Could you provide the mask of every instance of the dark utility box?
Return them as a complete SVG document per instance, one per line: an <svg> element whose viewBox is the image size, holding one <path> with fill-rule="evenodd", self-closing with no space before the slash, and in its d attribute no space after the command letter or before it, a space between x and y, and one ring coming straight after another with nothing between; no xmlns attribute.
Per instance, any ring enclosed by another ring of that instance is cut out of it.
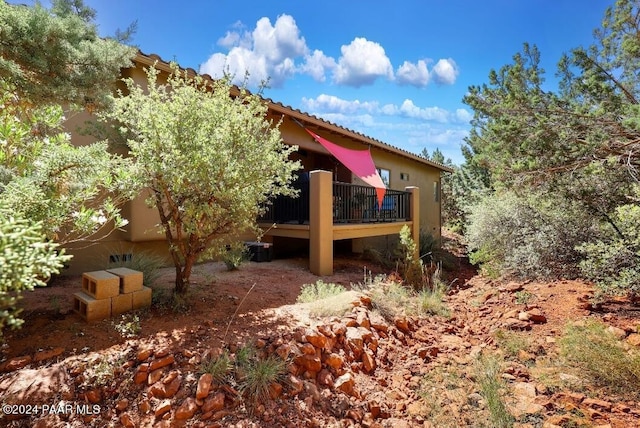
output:
<svg viewBox="0 0 640 428"><path fill-rule="evenodd" d="M250 260L256 262L271 262L273 255L273 244L269 243L259 242L245 242L250 254Z"/></svg>

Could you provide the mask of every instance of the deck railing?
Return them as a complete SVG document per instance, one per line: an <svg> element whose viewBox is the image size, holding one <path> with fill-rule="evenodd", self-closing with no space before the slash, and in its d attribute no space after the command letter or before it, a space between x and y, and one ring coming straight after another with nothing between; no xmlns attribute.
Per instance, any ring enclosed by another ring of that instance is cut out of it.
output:
<svg viewBox="0 0 640 428"><path fill-rule="evenodd" d="M333 223L360 223L384 221L399 221L410 220L410 199L409 192L387 189L381 207L378 203L375 188L334 181L333 186ZM266 205L267 212L259 218L258 222L304 224L309 222L309 181L298 183L299 196L295 198L284 196L278 196Z"/></svg>

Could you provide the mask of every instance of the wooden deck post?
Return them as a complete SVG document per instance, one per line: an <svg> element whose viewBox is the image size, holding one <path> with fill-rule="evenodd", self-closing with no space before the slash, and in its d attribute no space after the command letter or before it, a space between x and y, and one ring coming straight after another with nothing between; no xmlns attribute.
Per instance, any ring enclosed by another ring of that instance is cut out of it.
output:
<svg viewBox="0 0 640 428"><path fill-rule="evenodd" d="M412 225L411 235L416 245L416 253L415 255L416 259L420 257L419 251L420 245L420 195L419 188L414 186L409 186L404 189L410 193L409 200L410 213L409 214Z"/></svg>
<svg viewBox="0 0 640 428"><path fill-rule="evenodd" d="M319 275L333 275L333 226L332 173L328 171L318 171L310 172L310 197L309 238L310 271L314 274Z"/></svg>

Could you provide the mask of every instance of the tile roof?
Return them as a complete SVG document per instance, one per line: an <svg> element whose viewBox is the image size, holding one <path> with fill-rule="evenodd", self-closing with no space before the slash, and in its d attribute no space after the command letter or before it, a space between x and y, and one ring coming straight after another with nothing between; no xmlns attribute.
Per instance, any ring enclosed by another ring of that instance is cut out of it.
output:
<svg viewBox="0 0 640 428"><path fill-rule="evenodd" d="M349 138L364 145L373 147L434 167L443 171L451 172L452 169L444 165L424 158L416 154L373 138L351 129L342 126L286 105L268 98L261 97L269 106L270 110L287 116L305 124L330 133L338 133L345 137ZM139 51L133 60L134 62L156 67L164 71L170 71L170 62L164 60L159 56L155 54L147 54ZM185 69L189 74L198 75L197 71L191 68ZM203 77L213 80L211 76L207 74L202 74ZM239 91L238 87L234 86L231 91Z"/></svg>

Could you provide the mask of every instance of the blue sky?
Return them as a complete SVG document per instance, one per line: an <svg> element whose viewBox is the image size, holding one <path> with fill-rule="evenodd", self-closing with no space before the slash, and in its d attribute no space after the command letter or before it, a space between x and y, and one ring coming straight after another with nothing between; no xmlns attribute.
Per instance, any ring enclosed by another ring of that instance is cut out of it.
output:
<svg viewBox="0 0 640 428"><path fill-rule="evenodd" d="M552 88L555 66L562 53L592 43L592 30L600 25L605 10L614 0L401 0L391 1L329 0L311 3L298 0L254 1L233 1L85 0L86 4L95 9L100 33L107 36L137 20L138 28L132 42L147 54L156 53L167 61L175 60L181 65L216 77L226 66L239 77L243 77L245 67L250 72L251 84L270 77L270 87L264 91L264 96L415 153L427 148L431 153L436 147L457 163L462 162L460 147L470 128L471 109L461 102L469 86L485 83L490 70L509 63L525 42L538 45L549 84Z"/></svg>

